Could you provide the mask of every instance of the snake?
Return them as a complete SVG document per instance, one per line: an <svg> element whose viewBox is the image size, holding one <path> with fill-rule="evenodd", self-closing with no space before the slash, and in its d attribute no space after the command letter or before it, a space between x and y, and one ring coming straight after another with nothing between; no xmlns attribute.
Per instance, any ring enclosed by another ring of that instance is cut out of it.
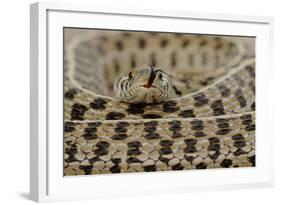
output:
<svg viewBox="0 0 281 205"><path fill-rule="evenodd" d="M222 168L255 167L255 62L254 39L245 37L226 36L203 34L192 34L137 31L119 31L107 30L66 28L64 32L64 60L63 64L64 76L64 176L165 171Z"/></svg>
<svg viewBox="0 0 281 205"><path fill-rule="evenodd" d="M175 98L177 93L175 92L177 88L173 85L171 80L169 76L164 71L160 69L155 69L152 65L151 67L139 69L134 72L130 71L127 77L123 75L117 79L114 85L114 91L116 96L122 101L135 104L140 103L144 103L148 104L159 103L166 101L169 99ZM172 88L172 87L174 87L174 93Z"/></svg>

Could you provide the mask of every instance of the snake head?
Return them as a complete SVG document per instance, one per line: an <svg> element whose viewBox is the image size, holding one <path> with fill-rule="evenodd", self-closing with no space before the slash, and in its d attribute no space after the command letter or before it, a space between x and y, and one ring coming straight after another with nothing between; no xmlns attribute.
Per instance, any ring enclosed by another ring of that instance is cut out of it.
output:
<svg viewBox="0 0 281 205"><path fill-rule="evenodd" d="M119 77L114 87L115 95L121 100L126 102L135 103L160 103L165 101L170 98L171 87L171 80L169 76L162 70L151 66L132 71L126 76Z"/></svg>

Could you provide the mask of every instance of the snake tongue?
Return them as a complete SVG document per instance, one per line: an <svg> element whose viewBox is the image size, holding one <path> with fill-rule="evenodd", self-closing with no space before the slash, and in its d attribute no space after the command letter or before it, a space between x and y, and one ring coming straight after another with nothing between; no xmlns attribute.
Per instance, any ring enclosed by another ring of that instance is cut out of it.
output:
<svg viewBox="0 0 281 205"><path fill-rule="evenodd" d="M155 78L156 74L152 66L151 69L151 70L148 82L143 86L146 88L150 88L152 85Z"/></svg>
<svg viewBox="0 0 281 205"><path fill-rule="evenodd" d="M149 83L149 82L143 86L146 88L150 88L152 85L152 83Z"/></svg>

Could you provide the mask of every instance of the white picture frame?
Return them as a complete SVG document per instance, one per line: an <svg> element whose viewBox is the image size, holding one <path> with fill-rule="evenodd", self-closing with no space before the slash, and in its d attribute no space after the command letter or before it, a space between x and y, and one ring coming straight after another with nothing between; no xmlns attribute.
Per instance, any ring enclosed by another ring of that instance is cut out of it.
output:
<svg viewBox="0 0 281 205"><path fill-rule="evenodd" d="M272 113L266 112L266 108L269 104L269 84L263 82L270 82L270 73L263 68L273 69L272 63L273 37L273 19L269 17L245 16L205 13L148 10L117 8L98 8L94 5L63 3L43 3L31 4L30 26L31 78L30 89L31 93L30 100L31 129L30 142L31 147L30 154L30 198L36 202L58 200L91 199L107 197L152 194L213 190L218 190L273 186L273 132L270 128L270 121ZM142 173L111 175L68 177L63 177L63 115L63 77L63 51L62 47L63 35L63 27L99 28L133 30L186 32L191 33L202 33L226 35L256 36L256 61L257 73L256 77L257 97L257 136L256 145L257 153L256 157L257 165L253 168L198 170L193 171L171 172Z"/></svg>

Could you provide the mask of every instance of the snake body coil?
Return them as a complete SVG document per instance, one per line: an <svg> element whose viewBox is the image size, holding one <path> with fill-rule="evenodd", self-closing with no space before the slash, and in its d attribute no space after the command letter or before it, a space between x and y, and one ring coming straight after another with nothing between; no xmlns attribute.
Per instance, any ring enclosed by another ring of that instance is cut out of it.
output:
<svg viewBox="0 0 281 205"><path fill-rule="evenodd" d="M65 31L64 96L64 116L65 120L64 145L64 172L65 176L78 175L87 175L105 173L180 170L213 168L246 167L255 166L255 60L252 40L233 37L221 37L201 35L188 35L139 32L95 31L87 31L68 29ZM151 85L155 86L155 92L146 93L147 88L151 89ZM133 72L132 68L147 68ZM145 78L138 77L140 72ZM126 76L118 77L123 72ZM152 69L160 71L152 73ZM115 98L114 89L118 98ZM143 93L141 99L139 93Z"/></svg>

